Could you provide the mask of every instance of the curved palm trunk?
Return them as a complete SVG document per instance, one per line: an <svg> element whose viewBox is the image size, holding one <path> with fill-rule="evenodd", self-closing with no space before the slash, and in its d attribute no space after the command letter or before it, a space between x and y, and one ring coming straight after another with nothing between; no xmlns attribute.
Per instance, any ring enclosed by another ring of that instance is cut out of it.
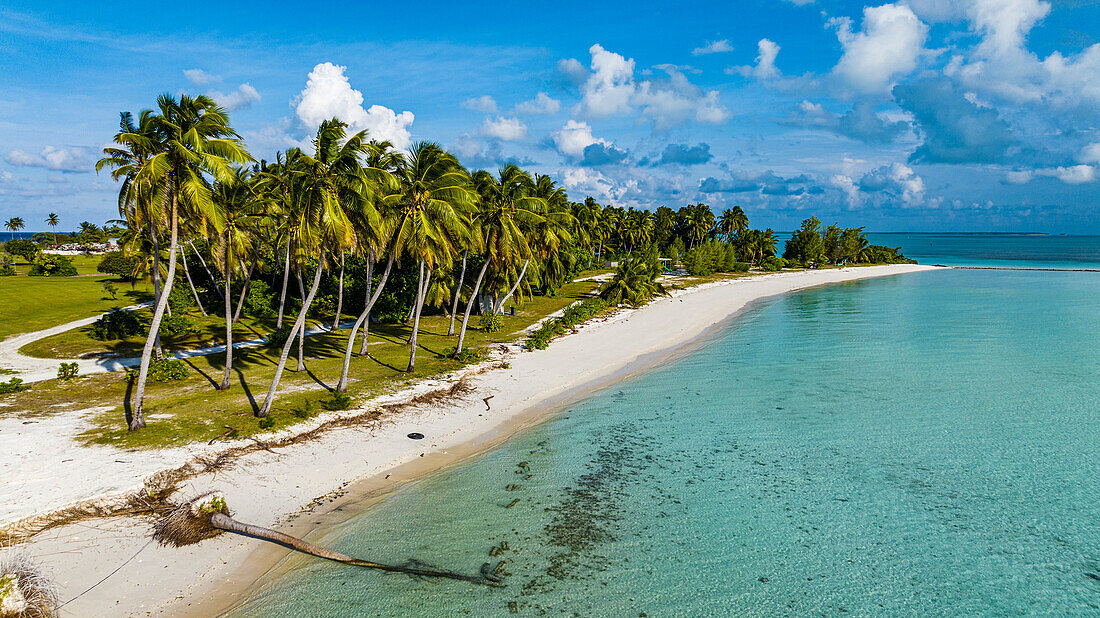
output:
<svg viewBox="0 0 1100 618"><path fill-rule="evenodd" d="M159 304L163 293L160 275L160 258L159 241L154 230L152 234L154 253L153 259L154 263L153 272L154 292L156 304ZM164 355L160 337L158 332L155 337L154 343L157 361L163 360Z"/></svg>
<svg viewBox="0 0 1100 618"><path fill-rule="evenodd" d="M309 306L312 302L320 282L324 259L324 250L322 249L318 262L310 292L303 302L303 308L292 327L290 335L283 347L273 380L261 409L257 412L256 417L265 417L269 414L291 348L294 344L294 337L300 330L304 330L305 317Z"/></svg>
<svg viewBox="0 0 1100 618"><path fill-rule="evenodd" d="M341 376L336 391L342 393L346 392L351 358L354 345L354 341L359 328L366 320L373 305L379 297L389 276L395 257L391 255L379 283L379 285L374 295L369 298L364 309L351 329L345 354ZM364 340L366 336L366 331L364 328Z"/></svg>
<svg viewBox="0 0 1100 618"><path fill-rule="evenodd" d="M461 327L459 339L454 356L456 359L463 349L465 333L473 304L477 299L480 288L482 282L488 266L488 260L485 260L476 281L470 297L468 301Z"/></svg>
<svg viewBox="0 0 1100 618"><path fill-rule="evenodd" d="M199 260L212 284L213 289L220 295L222 294L221 290L218 288L216 280L212 274L205 260L202 256L201 252L198 252L193 243L193 241L188 241L188 243L194 251L196 256Z"/></svg>
<svg viewBox="0 0 1100 618"><path fill-rule="evenodd" d="M244 302L250 287L251 279L254 273L256 265L254 260L244 280L242 290L238 302L236 310L233 317L233 323L237 323L241 316ZM242 273L244 273L244 265L242 261L241 266Z"/></svg>
<svg viewBox="0 0 1100 618"><path fill-rule="evenodd" d="M462 286L464 282L464 278L467 262L467 254L469 253L464 251L460 276L456 286L454 298L450 314L449 327L447 336L455 336L455 325L457 309Z"/></svg>
<svg viewBox="0 0 1100 618"><path fill-rule="evenodd" d="M232 310L231 303L231 281L232 271L230 253L227 242L226 246L225 275L225 291L224 295L225 311L226 339L226 346L225 363L223 379L217 390L227 390L230 386L233 356L233 334L232 325L234 321L231 317Z"/></svg>
<svg viewBox="0 0 1100 618"><path fill-rule="evenodd" d="M284 267L277 322L276 327L277 329L282 327L286 295L290 266L290 257L291 235L288 234Z"/></svg>
<svg viewBox="0 0 1100 618"><path fill-rule="evenodd" d="M412 328L412 332L410 338L410 359L406 372L412 373L415 369L415 361L417 341L421 310L426 294L428 281L431 276L431 270L427 270L427 277L425 277L425 266L422 259L420 262L420 273L418 281L417 294L413 309L414 315Z"/></svg>
<svg viewBox="0 0 1100 618"><path fill-rule="evenodd" d="M143 399L154 342L158 337L160 325L164 315L167 304L167 299L170 292L175 275L178 237L178 214L177 195L172 193L170 251L168 275L165 287L156 304L149 332L143 349L135 391L135 402L129 427L131 432L142 428L146 425L143 412Z"/></svg>
<svg viewBox="0 0 1100 618"><path fill-rule="evenodd" d="M181 246L179 247L180 255L180 260L182 264L185 275L191 291L198 307L203 317L207 317L208 315L203 306L201 300L193 283L186 260L185 249Z"/></svg>
<svg viewBox="0 0 1100 618"><path fill-rule="evenodd" d="M375 256L372 250L367 267L367 276L365 297L364 299L365 305L370 302L372 283L373 285L373 272ZM370 318L369 311L367 311L362 326L362 342L359 354L362 356L367 354L368 339Z"/></svg>
<svg viewBox="0 0 1100 618"><path fill-rule="evenodd" d="M300 311L300 316L303 321L303 325L299 332L297 358L298 362L296 371L302 371L305 369L304 360L304 333L306 329L304 323L305 317L307 313L307 308L304 300L306 296L303 282L300 271L297 275L300 295L303 299L303 304Z"/></svg>
<svg viewBox="0 0 1100 618"><path fill-rule="evenodd" d="M332 328L331 330L335 331L339 329L339 324L342 311L342 307L344 286L345 256L343 252L341 252L341 261L338 288L338 301Z"/></svg>
<svg viewBox="0 0 1100 618"><path fill-rule="evenodd" d="M530 262L530 258L525 260L525 261L520 273L519 274L515 283L507 294L501 299L497 303L494 308L494 313L500 313L504 304L515 292L522 281L526 270Z"/></svg>
<svg viewBox="0 0 1100 618"><path fill-rule="evenodd" d="M430 567L422 567L407 565L391 565L359 559L310 543L306 541L269 528L240 522L221 512L216 512L210 515L209 524L215 528L279 544L309 555L345 564L388 571L405 573L421 577L438 577L491 585L500 584L500 579L486 574L488 563L483 568L483 577L471 576Z"/></svg>

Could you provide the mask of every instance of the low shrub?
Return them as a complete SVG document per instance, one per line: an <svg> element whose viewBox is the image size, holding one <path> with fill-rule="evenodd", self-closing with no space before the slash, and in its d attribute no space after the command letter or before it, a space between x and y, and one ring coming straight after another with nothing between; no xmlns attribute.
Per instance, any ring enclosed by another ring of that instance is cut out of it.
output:
<svg viewBox="0 0 1100 618"><path fill-rule="evenodd" d="M448 358L452 358L453 357L460 362L465 363L473 363L482 360L484 356L483 351L479 349L466 347L455 358L455 352L456 346L453 346L444 350L443 357Z"/></svg>
<svg viewBox="0 0 1100 618"><path fill-rule="evenodd" d="M259 419L258 424L259 428L264 429L270 429L274 427L276 423L274 417L270 414Z"/></svg>
<svg viewBox="0 0 1100 618"><path fill-rule="evenodd" d="M57 374L57 378L62 381L69 381L77 377L79 370L78 362L70 362L68 363L60 363Z"/></svg>
<svg viewBox="0 0 1100 618"><path fill-rule="evenodd" d="M353 401L351 397L345 393L337 393L339 392L333 394L332 399L321 402L322 407L331 411L346 410L352 407Z"/></svg>
<svg viewBox="0 0 1100 618"><path fill-rule="evenodd" d="M6 253L23 257L26 261L30 262L35 259L39 252L39 246L29 239L16 239L4 243L4 249Z"/></svg>
<svg viewBox="0 0 1100 618"><path fill-rule="evenodd" d="M34 259L29 272L29 276L63 276L68 277L77 275L77 271L71 260L67 257L61 255L47 254L40 254Z"/></svg>
<svg viewBox="0 0 1100 618"><path fill-rule="evenodd" d="M169 292L167 304L174 314L184 313L189 308L194 305L194 300L188 285L180 285L178 279Z"/></svg>
<svg viewBox="0 0 1100 618"><path fill-rule="evenodd" d="M164 359L159 361L154 360L150 363L147 380L153 382L164 382L184 380L188 374L188 370L186 365L183 361L176 359ZM127 379L132 382L136 382L139 372L137 369L127 371Z"/></svg>
<svg viewBox="0 0 1100 618"><path fill-rule="evenodd" d="M788 266L788 261L782 258L771 256L764 259L761 263L761 268L766 271L771 272L778 271Z"/></svg>
<svg viewBox="0 0 1100 618"><path fill-rule="evenodd" d="M266 344L271 347L280 348L284 346L290 335L292 325L288 324L285 324L269 333L266 339Z"/></svg>
<svg viewBox="0 0 1100 618"><path fill-rule="evenodd" d="M10 264L5 262L4 264L0 265L0 276L14 276L17 274L15 269Z"/></svg>
<svg viewBox="0 0 1100 618"><path fill-rule="evenodd" d="M26 386L23 386L23 379L13 377L6 382L0 381L0 394L7 394L19 392L26 390L30 387Z"/></svg>
<svg viewBox="0 0 1100 618"><path fill-rule="evenodd" d="M503 329L503 321L502 316L491 311L491 310L479 316L479 325L484 332L490 333L497 332Z"/></svg>
<svg viewBox="0 0 1100 618"><path fill-rule="evenodd" d="M270 287L265 281L259 280L255 280L250 283L249 288L244 301L244 312L248 315L259 318L274 316L276 311L272 308L274 296L270 291Z"/></svg>
<svg viewBox="0 0 1100 618"><path fill-rule="evenodd" d="M160 328L160 333L173 338L182 336L192 331L195 323L189 318L183 315L176 314L164 318L161 323Z"/></svg>
<svg viewBox="0 0 1100 618"><path fill-rule="evenodd" d="M117 309L106 314L91 325L91 337L101 341L122 339L126 337L138 335L144 333L144 327L134 312Z"/></svg>
<svg viewBox="0 0 1100 618"><path fill-rule="evenodd" d="M562 317L548 319L535 331L528 336L525 345L528 349L545 349L554 337L564 334L574 327L606 311L609 305L603 298L593 298L571 305L565 309Z"/></svg>
<svg viewBox="0 0 1100 618"><path fill-rule="evenodd" d="M738 273L745 273L750 271L751 264L747 262L736 262L733 268L733 272Z"/></svg>

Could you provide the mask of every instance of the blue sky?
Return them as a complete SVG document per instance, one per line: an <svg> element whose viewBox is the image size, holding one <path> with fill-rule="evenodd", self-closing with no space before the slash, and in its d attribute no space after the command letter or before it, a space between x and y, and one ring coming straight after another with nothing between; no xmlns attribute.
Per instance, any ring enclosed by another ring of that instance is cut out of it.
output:
<svg viewBox="0 0 1100 618"><path fill-rule="evenodd" d="M118 111L150 108L159 92L207 92L231 109L232 120L257 158L273 159L276 151L305 143L319 120L333 115L400 145L427 138L450 148L470 167L493 169L509 159L561 180L575 201L590 195L605 203L648 208L706 202L718 209L741 204L756 225L788 230L809 214L878 231L1032 231L1100 234L1100 4L1086 0L927 0L872 4L822 0L750 0L746 2L621 3L559 2L550 9L531 3L413 3L334 9L309 4L192 2L175 11L150 7L141 15L94 3L0 4L0 218L23 216L35 230L48 211L60 213L64 227L115 217L116 184L90 167L116 129Z"/></svg>

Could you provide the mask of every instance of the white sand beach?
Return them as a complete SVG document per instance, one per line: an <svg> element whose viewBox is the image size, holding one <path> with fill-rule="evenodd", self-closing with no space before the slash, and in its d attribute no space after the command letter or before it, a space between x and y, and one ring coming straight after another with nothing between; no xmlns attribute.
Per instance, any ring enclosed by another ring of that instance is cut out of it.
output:
<svg viewBox="0 0 1100 618"><path fill-rule="evenodd" d="M175 498L184 499L208 490L220 490L238 519L306 536L320 524L324 513L384 492L409 479L450 464L504 440L518 430L546 418L566 403L666 360L713 332L753 301L815 286L935 269L919 265L893 265L779 273L708 284L673 293L638 310L623 310L608 318L596 319L540 351L522 351L517 345L497 353L507 365L477 373L468 380L474 391L462 399L403 409L380 424L331 430L314 439L275 449L253 451L227 467L189 479ZM64 607L67 616L167 615L215 615L240 600L257 577L287 555L288 551L228 533L184 549L161 548L152 543L150 519L116 517L81 521L44 531L23 545L29 555L45 565L58 582L63 603L110 577ZM109 447L81 447L63 437L79 430L80 421L71 417L25 425L12 421L0 426L0 472L5 499L1 518L8 522L53 511L82 500L111 500L139 489L143 479L199 456L212 456L228 445L201 445L152 453L128 453ZM459 375L424 381L409 389L369 403L365 408L400 401L445 385ZM423 433L424 440L408 440L409 432ZM296 430L318 425L330 414ZM482 399L491 396L488 411Z"/></svg>

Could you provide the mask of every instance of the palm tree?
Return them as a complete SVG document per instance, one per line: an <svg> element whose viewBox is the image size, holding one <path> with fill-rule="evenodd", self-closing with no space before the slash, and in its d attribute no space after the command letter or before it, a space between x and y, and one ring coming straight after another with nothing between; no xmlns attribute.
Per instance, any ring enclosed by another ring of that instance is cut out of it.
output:
<svg viewBox="0 0 1100 618"><path fill-rule="evenodd" d="M741 233L748 229L749 221L743 210L740 206L736 206L731 209L727 209L722 212L718 220L717 230L726 237L726 242L731 242L737 234Z"/></svg>
<svg viewBox="0 0 1100 618"><path fill-rule="evenodd" d="M714 216L709 206L705 204L699 204L694 206L690 206L687 215L687 223L690 240L689 248L694 247L698 243L704 241L710 233L713 228L715 223Z"/></svg>
<svg viewBox="0 0 1100 618"><path fill-rule="evenodd" d="M144 427L143 400L154 341L157 337L167 304L167 299L174 281L181 219L188 219L199 228L211 223L217 231L222 227L205 175L209 175L219 182L228 182L233 174L232 165L251 162L252 158L240 143L239 136L231 127L226 111L205 95L194 97L182 94L178 100L169 93L158 97L158 112L151 115L150 121L153 131L153 155L141 164L134 177L134 182L141 187L158 187L155 197L162 209L168 212L169 264L163 289L155 307L148 337L144 346L135 389L134 402L130 426L131 432ZM125 135L116 136L116 142L122 145L139 141L139 136ZM106 162L100 161L104 165L111 165L111 152Z"/></svg>
<svg viewBox="0 0 1100 618"><path fill-rule="evenodd" d="M20 230L24 228L24 222L23 218L19 217L11 217L5 224L5 228L11 232L11 239L14 240L14 232Z"/></svg>
<svg viewBox="0 0 1100 618"><path fill-rule="evenodd" d="M660 266L654 251L648 255L628 258L621 262L614 276L605 289L601 292L601 296L612 305L627 304L635 308L645 304L656 295L664 295L666 291L661 284L656 281L660 271Z"/></svg>
<svg viewBox="0 0 1100 618"><path fill-rule="evenodd" d="M299 218L295 223L294 243L295 253L299 262L304 262L307 256L316 256L317 263L309 292L304 297L301 308L282 350L275 374L262 407L256 415L264 418L270 412L295 336L304 337L305 321L310 306L316 294L330 249L340 251L355 247L356 237L348 212L367 202L374 203L375 196L371 195L360 165L360 158L366 150L363 131L346 139L346 123L334 118L320 123L314 143L316 153L311 157L299 151L288 157L298 161L289 173L298 177L297 190L301 191Z"/></svg>
<svg viewBox="0 0 1100 618"><path fill-rule="evenodd" d="M524 232L543 220L542 212L546 209L546 200L533 195L535 188L534 183L528 174L515 165L506 165L500 169L496 178L484 170L474 174L473 181L479 198L473 226L480 234L477 244L484 248L483 264L467 304L454 357L462 352L465 334L473 304L477 300L481 285L487 270L491 268L499 283L506 280L507 275L522 259L524 265L515 281L517 287L533 253ZM503 304L506 296L491 307L490 311L496 312Z"/></svg>
<svg viewBox="0 0 1100 618"><path fill-rule="evenodd" d="M60 224L60 219L56 213L50 212L45 221L55 232L57 226ZM56 231L54 234L54 244L57 245Z"/></svg>
<svg viewBox="0 0 1100 618"><path fill-rule="evenodd" d="M470 237L468 213L472 210L475 198L470 188L470 176L453 156L434 143L418 142L401 160L396 173L400 191L387 198L387 203L394 207L392 250L398 259L407 255L416 262L420 270L414 302L408 373L415 370L416 344L422 307L427 291L426 282L435 268L450 266L460 247L467 245Z"/></svg>
<svg viewBox="0 0 1100 618"><path fill-rule="evenodd" d="M231 294L232 274L242 259L251 251L254 220L259 203L253 199L253 192L250 183L250 174L245 168L236 169L228 182L215 182L213 196L215 202L221 211L220 215L224 223L222 232L218 238L218 252L222 257L220 266L224 277L224 295L226 338L225 363L223 378L217 390L227 390L230 386L233 361L233 324L238 320L232 309ZM242 286L242 292L238 307L238 314L243 303L248 283L247 279Z"/></svg>

